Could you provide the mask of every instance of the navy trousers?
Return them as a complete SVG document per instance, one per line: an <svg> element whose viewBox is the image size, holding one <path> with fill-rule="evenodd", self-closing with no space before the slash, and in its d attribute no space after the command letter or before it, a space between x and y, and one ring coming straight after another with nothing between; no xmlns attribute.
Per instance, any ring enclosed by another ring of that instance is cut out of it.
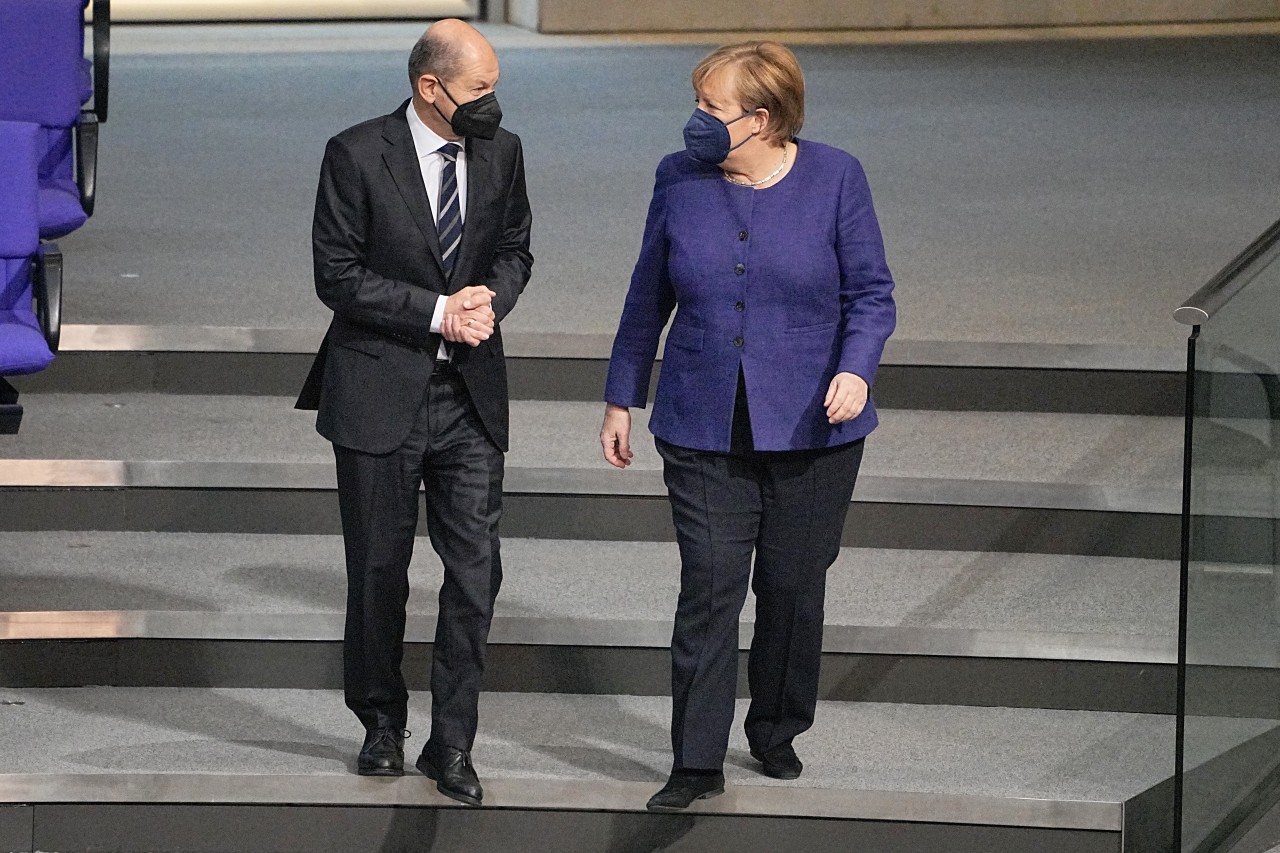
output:
<svg viewBox="0 0 1280 853"><path fill-rule="evenodd" d="M436 368L413 429L400 448L386 455L371 455L335 445L348 583L344 652L345 702L368 729L380 725L405 728L408 696L401 668L409 586L407 575L415 540L420 484L425 484L428 535L444 566L431 673L432 717L431 743L470 751L477 728L477 709L493 607L502 579L498 526L502 505L503 454L487 436L461 377L450 368Z"/></svg>
<svg viewBox="0 0 1280 853"><path fill-rule="evenodd" d="M819 451L756 452L736 422L734 448L727 454L678 447L658 439L681 558L681 585L672 641L672 741L675 769L721 769L734 717L738 667L739 619L749 583L757 598L754 635L749 654L748 679L751 700L744 728L750 747L761 752L785 743L812 726L816 706L822 643L826 572L838 556L844 523L863 454L864 440Z"/></svg>

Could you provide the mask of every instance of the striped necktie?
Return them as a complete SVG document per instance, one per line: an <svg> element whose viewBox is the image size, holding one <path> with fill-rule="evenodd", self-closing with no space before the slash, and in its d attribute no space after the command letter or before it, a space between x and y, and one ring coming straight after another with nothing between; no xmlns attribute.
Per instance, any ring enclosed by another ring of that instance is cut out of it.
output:
<svg viewBox="0 0 1280 853"><path fill-rule="evenodd" d="M444 158L439 197L437 228L443 265L446 275L451 275L456 260L463 227L456 170L457 157L461 150L460 146L454 143L447 143L437 150Z"/></svg>

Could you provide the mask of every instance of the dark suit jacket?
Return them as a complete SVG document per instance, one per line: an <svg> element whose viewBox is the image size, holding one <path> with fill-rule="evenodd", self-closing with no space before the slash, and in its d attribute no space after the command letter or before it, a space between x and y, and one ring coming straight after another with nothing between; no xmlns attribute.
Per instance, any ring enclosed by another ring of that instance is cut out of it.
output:
<svg viewBox="0 0 1280 853"><path fill-rule="evenodd" d="M464 232L452 276L445 278L436 228L405 112L407 101L389 115L360 123L330 139L322 164L313 223L314 276L317 294L335 314L297 403L297 408L318 409L317 431L335 444L368 453L388 453L404 442L423 400L441 336L429 332L436 301L468 285L485 285L497 293L492 306L499 322L510 312L529 279L533 259L529 250L531 215L526 192L522 148L518 136L501 129L494 140L466 139L468 183ZM493 336L478 347L455 346L452 354L490 438L504 451L508 446L508 399L500 325Z"/></svg>

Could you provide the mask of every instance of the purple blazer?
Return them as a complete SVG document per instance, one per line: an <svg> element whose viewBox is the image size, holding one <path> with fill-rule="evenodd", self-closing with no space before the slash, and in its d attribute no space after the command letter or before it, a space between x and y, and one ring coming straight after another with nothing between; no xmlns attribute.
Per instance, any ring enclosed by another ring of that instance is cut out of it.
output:
<svg viewBox="0 0 1280 853"><path fill-rule="evenodd" d="M744 374L755 448L769 451L823 448L851 442L869 434L879 422L871 400L857 419L829 426L822 401L836 372L853 372L872 386L883 348L896 323L893 286L867 181L858 160L846 152L818 143L797 139L798 152L790 173L771 188L756 190L727 183L718 167L701 164L682 151L667 156L660 163L641 248L612 350L604 400L623 407L644 407L660 334L673 310L678 309L668 335L649 429L669 444L710 451L728 452L739 365Z"/></svg>

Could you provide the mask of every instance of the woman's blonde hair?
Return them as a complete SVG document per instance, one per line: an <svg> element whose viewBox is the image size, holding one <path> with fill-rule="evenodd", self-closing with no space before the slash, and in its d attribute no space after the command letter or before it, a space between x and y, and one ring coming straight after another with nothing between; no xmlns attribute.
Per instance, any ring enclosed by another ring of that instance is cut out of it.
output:
<svg viewBox="0 0 1280 853"><path fill-rule="evenodd" d="M769 41L750 41L720 47L703 59L692 72L693 87L698 90L708 78L728 68L736 72L732 80L733 93L745 110L766 109L769 114L769 121L761 135L767 141L789 141L797 136L803 124L804 114L804 78L799 63L792 51L780 43Z"/></svg>

